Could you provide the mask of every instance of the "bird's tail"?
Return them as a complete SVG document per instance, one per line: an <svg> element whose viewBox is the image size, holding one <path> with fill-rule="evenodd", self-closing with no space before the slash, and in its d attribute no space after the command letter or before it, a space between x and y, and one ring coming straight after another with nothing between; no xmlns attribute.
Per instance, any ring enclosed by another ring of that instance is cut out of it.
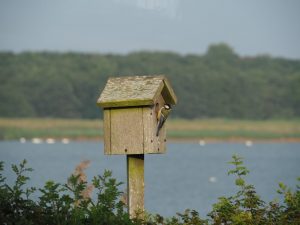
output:
<svg viewBox="0 0 300 225"><path fill-rule="evenodd" d="M159 135L159 131L160 129L158 125L156 132L156 136L158 137Z"/></svg>

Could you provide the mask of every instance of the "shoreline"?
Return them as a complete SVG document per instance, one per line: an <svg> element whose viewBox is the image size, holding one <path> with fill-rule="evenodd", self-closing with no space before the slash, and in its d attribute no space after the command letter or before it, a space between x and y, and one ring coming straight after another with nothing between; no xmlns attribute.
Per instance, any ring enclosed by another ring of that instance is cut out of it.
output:
<svg viewBox="0 0 300 225"><path fill-rule="evenodd" d="M249 143L250 145L253 143L300 143L300 138L276 138L268 139L250 138L236 137L220 139L222 138L210 138L212 137L204 138L194 138L196 137L188 138L180 138L176 137L176 138L171 137L167 139L168 144L169 143L191 143L203 145L208 144L225 143L229 143L242 144ZM49 140L53 140L54 143L58 143L62 142L63 139L67 139L69 143L70 142L103 142L103 138L101 137L97 138L93 137L86 137L82 136L84 137L70 138L59 138L47 137L49 138L43 137L30 138L10 139L11 140L0 139L0 142L11 142L9 141L15 142L19 142L24 143L29 142L33 142L34 138L39 140L43 143L48 141Z"/></svg>
<svg viewBox="0 0 300 225"><path fill-rule="evenodd" d="M181 143L198 143L201 141L205 141L205 143L242 143L249 142L249 141L253 143L300 143L300 138L283 138L269 139L265 139L245 138L241 138L236 137L232 138L225 139L207 138L198 138L200 139L192 138L169 138L170 142Z"/></svg>
<svg viewBox="0 0 300 225"><path fill-rule="evenodd" d="M187 143L200 143L198 144L227 142L230 143L260 142L269 143L281 143L285 142L296 143L300 143L300 119L290 120L267 120L263 121L247 120L233 120L219 119L186 120L178 119L169 120L167 126L167 138L169 142L178 143L182 142ZM47 118L43 119L39 118L16 119L0 118L0 141L19 140L31 141L33 139L38 139L51 142L51 139L60 142L64 139L75 141L98 141L102 140L103 132L103 121L96 119L91 120L77 119L53 119Z"/></svg>

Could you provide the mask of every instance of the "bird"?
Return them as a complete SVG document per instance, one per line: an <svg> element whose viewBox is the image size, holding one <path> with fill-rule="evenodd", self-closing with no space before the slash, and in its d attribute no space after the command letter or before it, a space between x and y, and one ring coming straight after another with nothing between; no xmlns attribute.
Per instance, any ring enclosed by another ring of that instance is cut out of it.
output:
<svg viewBox="0 0 300 225"><path fill-rule="evenodd" d="M158 112L157 117L158 122L157 125L156 137L157 136L159 136L159 132L162 127L164 124L171 110L171 106L169 104L165 104L163 107L162 106Z"/></svg>

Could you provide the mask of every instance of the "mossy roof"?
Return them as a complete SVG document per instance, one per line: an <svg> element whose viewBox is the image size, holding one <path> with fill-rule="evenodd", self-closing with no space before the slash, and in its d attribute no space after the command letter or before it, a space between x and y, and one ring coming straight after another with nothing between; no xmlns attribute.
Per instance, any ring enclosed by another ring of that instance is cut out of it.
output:
<svg viewBox="0 0 300 225"><path fill-rule="evenodd" d="M115 77L109 78L104 89L99 98L97 102L98 105L104 108L128 107L135 106L142 106L153 105L156 98L161 94L166 102L167 103L173 105L177 104L177 99L175 94L167 78L162 75L157 76L141 76L119 77Z"/></svg>

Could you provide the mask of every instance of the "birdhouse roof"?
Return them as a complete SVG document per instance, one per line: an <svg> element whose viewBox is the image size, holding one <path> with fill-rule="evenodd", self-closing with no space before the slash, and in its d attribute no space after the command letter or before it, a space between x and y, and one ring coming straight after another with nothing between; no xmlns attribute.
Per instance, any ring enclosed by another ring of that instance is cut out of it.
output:
<svg viewBox="0 0 300 225"><path fill-rule="evenodd" d="M166 102L167 103L173 105L177 104L177 99L175 94L169 82L165 76L161 75L157 76L141 76L119 77L115 77L109 78L104 89L99 98L97 102L98 105L104 108L131 107L129 106L142 106L153 105L156 98L161 94Z"/></svg>

